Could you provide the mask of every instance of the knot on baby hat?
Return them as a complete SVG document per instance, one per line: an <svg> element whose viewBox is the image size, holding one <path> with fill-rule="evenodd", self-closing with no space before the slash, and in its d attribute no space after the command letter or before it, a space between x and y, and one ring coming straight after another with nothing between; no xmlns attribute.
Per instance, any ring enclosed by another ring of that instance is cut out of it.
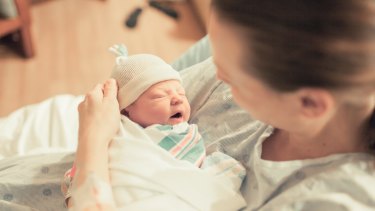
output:
<svg viewBox="0 0 375 211"><path fill-rule="evenodd" d="M118 55L116 59L116 63L113 69L111 76L113 78L117 81L119 87L118 98L120 110L124 109L138 99L138 97L150 87L156 83L168 80L176 80L181 81L180 74L168 64L160 58L154 55L148 54L138 54L129 56L124 45L115 45L109 49Z"/></svg>

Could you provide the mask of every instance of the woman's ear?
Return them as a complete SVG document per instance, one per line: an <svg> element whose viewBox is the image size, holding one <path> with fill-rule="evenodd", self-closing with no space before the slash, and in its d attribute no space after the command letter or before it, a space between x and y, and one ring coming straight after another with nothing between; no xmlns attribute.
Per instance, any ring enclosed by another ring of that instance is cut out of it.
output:
<svg viewBox="0 0 375 211"><path fill-rule="evenodd" d="M304 88L298 91L298 98L300 106L300 110L302 115L308 118L318 118L326 115L331 113L333 108L334 108L334 98L332 94L328 91L323 89L311 88Z"/></svg>

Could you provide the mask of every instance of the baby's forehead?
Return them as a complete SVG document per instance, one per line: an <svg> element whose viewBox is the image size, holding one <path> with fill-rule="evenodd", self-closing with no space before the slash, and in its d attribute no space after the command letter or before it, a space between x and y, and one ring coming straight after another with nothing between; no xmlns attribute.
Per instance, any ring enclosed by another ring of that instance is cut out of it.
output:
<svg viewBox="0 0 375 211"><path fill-rule="evenodd" d="M168 81L163 81L155 84L148 88L146 91L155 91L160 90L164 91L173 90L175 89L182 90L184 89L180 81L176 80L166 80Z"/></svg>

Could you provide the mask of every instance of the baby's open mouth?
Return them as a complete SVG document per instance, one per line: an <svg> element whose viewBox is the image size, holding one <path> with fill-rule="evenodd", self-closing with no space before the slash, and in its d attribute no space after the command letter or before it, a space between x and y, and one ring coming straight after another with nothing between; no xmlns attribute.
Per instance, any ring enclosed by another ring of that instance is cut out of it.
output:
<svg viewBox="0 0 375 211"><path fill-rule="evenodd" d="M182 117L182 113L179 112L171 116L171 118L181 118Z"/></svg>

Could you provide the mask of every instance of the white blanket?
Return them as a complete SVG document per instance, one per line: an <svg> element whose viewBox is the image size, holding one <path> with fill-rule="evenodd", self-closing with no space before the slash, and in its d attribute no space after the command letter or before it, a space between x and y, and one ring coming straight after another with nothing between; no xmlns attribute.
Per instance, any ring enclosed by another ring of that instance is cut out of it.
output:
<svg viewBox="0 0 375 211"><path fill-rule="evenodd" d="M178 160L155 143L145 130L126 118L122 118L122 124L126 124L126 130L122 127L119 135L111 142L110 149L110 175L114 197L116 204L119 209L130 210L221 210L238 210L246 205L240 193L233 186L227 177L216 176L208 171L203 170L186 161Z"/></svg>
<svg viewBox="0 0 375 211"><path fill-rule="evenodd" d="M83 96L64 95L60 95L46 100L37 104L27 106L19 109L7 116L0 119L0 160L6 157L45 153L62 152L72 152L76 150L78 134L78 112L77 108L79 103L83 100Z"/></svg>

